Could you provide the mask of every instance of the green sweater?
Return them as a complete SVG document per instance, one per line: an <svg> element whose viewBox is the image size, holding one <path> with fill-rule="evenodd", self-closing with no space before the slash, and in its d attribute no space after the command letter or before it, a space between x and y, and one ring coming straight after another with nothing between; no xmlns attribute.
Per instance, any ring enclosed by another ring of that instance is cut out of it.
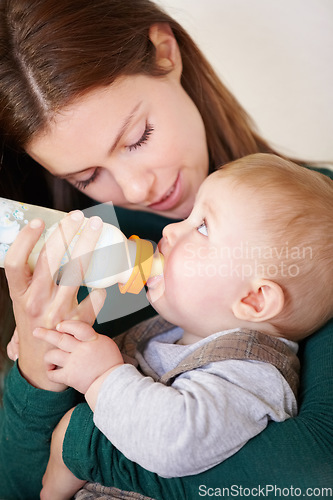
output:
<svg viewBox="0 0 333 500"><path fill-rule="evenodd" d="M64 444L64 460L74 472L88 480L130 491L136 491L159 500L190 500L223 496L234 496L253 498L264 496L268 498L302 496L329 497L333 492L333 320L326 326L300 344L300 357L302 369L298 416L281 423L271 422L263 432L251 440L236 454L221 464L199 475L173 479L165 479L147 471L127 459L95 428L91 442L85 443L85 428L92 428L92 413L85 403L78 406L73 415ZM41 481L48 459L50 440L53 429L64 413L78 403L80 396L71 388L61 393L54 393L33 388L20 375L15 364L7 376L4 397L0 415L0 500L38 500L41 487ZM90 448L92 457L97 461L82 464L80 460L80 448L85 449ZM135 323L135 315L125 321L119 321L122 330ZM100 458L105 454L109 454L112 465L111 470ZM136 232L144 237L149 237L138 229L138 218L135 219ZM139 313L141 319L152 311L144 310ZM149 238L159 239L157 235ZM332 172L323 172L332 176ZM155 228L158 233L158 223Z"/></svg>

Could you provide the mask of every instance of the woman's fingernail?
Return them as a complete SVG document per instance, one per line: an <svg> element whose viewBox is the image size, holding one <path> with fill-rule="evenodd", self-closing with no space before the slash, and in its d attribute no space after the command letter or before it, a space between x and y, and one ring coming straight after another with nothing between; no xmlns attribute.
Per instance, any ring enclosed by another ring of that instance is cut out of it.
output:
<svg viewBox="0 0 333 500"><path fill-rule="evenodd" d="M29 224L30 228L34 229L39 228L42 226L42 220L40 219L34 219L32 220L31 220Z"/></svg>
<svg viewBox="0 0 333 500"><path fill-rule="evenodd" d="M75 221L79 221L83 219L84 217L84 216L83 212L79 210L76 210L69 213L70 217Z"/></svg>
<svg viewBox="0 0 333 500"><path fill-rule="evenodd" d="M34 337L35 336L38 336L40 332L40 328L35 328L32 333Z"/></svg>
<svg viewBox="0 0 333 500"><path fill-rule="evenodd" d="M89 225L91 229L95 230L99 230L102 226L103 222L101 218L97 216L94 216L89 219Z"/></svg>

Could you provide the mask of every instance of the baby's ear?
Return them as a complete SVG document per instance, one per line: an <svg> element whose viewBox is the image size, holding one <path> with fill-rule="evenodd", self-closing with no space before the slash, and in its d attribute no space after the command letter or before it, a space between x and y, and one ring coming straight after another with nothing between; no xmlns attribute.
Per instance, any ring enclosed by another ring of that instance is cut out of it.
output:
<svg viewBox="0 0 333 500"><path fill-rule="evenodd" d="M263 279L258 282L253 283L251 288L246 295L239 300L233 305L232 310L236 318L242 320L256 322L262 322L271 319L279 314L283 308L284 304L284 294L282 288L276 283L269 280Z"/></svg>

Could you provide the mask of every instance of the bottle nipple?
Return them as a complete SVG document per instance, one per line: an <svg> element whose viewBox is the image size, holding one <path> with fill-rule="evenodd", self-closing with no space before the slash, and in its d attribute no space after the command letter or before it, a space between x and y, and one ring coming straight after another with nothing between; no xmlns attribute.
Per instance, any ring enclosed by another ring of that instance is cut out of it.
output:
<svg viewBox="0 0 333 500"><path fill-rule="evenodd" d="M156 247L155 253L152 243L149 241L140 239L138 236L134 235L129 238L130 241L135 241L136 245L136 255L133 270L128 281L124 284L119 284L119 289L122 294L129 293L138 294L142 289L150 277L157 276L163 273L164 257Z"/></svg>

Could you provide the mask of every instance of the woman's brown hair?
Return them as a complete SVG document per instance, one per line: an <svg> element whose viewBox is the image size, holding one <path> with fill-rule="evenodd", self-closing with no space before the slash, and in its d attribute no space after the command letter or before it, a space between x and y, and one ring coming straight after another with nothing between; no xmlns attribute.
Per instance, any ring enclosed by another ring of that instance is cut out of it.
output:
<svg viewBox="0 0 333 500"><path fill-rule="evenodd" d="M109 85L122 75L145 74L157 76L165 73L155 64L155 48L149 37L149 28L156 23L168 23L178 43L183 63L182 85L198 108L205 124L212 168L250 153L272 151L266 142L258 136L246 113L232 95L221 82L209 63L183 28L155 4L148 0L3 0L0 9L0 127L10 141L23 148L34 135L43 129L54 113L77 97L97 87Z"/></svg>

